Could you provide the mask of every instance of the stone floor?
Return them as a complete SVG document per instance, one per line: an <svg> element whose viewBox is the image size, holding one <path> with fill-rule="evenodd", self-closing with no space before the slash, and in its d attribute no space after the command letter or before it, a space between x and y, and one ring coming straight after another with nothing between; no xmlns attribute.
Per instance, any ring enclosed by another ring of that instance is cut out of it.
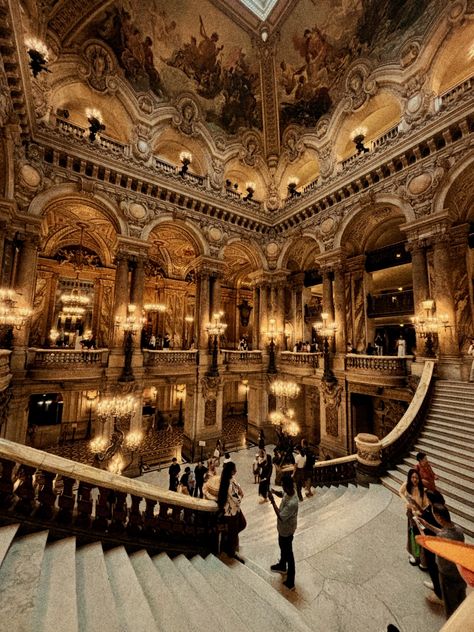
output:
<svg viewBox="0 0 474 632"><path fill-rule="evenodd" d="M237 478L243 487L245 495L242 505L248 524L247 529L241 534L240 551L251 568L284 594L302 613L316 632L385 632L388 623L395 623L402 632L438 632L445 621L442 607L430 604L425 597L429 592L423 585L423 581L430 578L417 568L409 565L405 549L406 531L406 519L403 505L399 498L380 485L373 486L369 489L349 487L317 489L314 498L306 499L300 505L298 529L295 536L294 547L297 568L296 591L290 594L281 584L282 577L269 572L269 566L278 560L278 550L275 515L269 503L259 504L251 468L255 455L255 448L232 453L233 458L237 466ZM145 474L141 479L167 488L168 483L167 470Z"/></svg>

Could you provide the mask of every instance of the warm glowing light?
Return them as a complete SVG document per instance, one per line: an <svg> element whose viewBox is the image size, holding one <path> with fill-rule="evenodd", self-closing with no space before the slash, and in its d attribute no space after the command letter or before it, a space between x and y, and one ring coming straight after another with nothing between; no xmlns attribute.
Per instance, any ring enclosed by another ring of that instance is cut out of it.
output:
<svg viewBox="0 0 474 632"><path fill-rule="evenodd" d="M118 454L117 453L110 461L107 467L108 471L113 474L120 475L122 474L122 472L124 465L124 461L122 457Z"/></svg>
<svg viewBox="0 0 474 632"><path fill-rule="evenodd" d="M143 432L139 431L132 431L127 434L124 442L126 448L132 452L135 452L139 447L143 440Z"/></svg>
<svg viewBox="0 0 474 632"><path fill-rule="evenodd" d="M360 136L364 137L366 136L368 132L368 128L364 126L359 126L354 129L351 134L351 139L353 140L356 138Z"/></svg>
<svg viewBox="0 0 474 632"><path fill-rule="evenodd" d="M100 454L104 451L108 444L107 438L103 436L98 436L90 441L89 446L90 451L95 454Z"/></svg>
<svg viewBox="0 0 474 632"><path fill-rule="evenodd" d="M190 164L192 161L192 154L188 151L184 151L184 150L180 152L179 157L181 162L184 163Z"/></svg>
<svg viewBox="0 0 474 632"><path fill-rule="evenodd" d="M300 386L295 382L280 380L274 380L270 386L270 389L273 394L278 397L285 397L291 399L296 398L299 394L301 390Z"/></svg>
<svg viewBox="0 0 474 632"><path fill-rule="evenodd" d="M95 119L100 122L98 123L103 123L103 118L101 113L98 109L94 108L86 108L86 111L85 109L87 119Z"/></svg>
<svg viewBox="0 0 474 632"><path fill-rule="evenodd" d="M295 176L290 176L288 179L288 185L297 186L299 183L299 178Z"/></svg>
<svg viewBox="0 0 474 632"><path fill-rule="evenodd" d="M30 37L25 40L25 44L27 48L36 51L41 54L46 62L48 61L49 51L45 43L35 37Z"/></svg>

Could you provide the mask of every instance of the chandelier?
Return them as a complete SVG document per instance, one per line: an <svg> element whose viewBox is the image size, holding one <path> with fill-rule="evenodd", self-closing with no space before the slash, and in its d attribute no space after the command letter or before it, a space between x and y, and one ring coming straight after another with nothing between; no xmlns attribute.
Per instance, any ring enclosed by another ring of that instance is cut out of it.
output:
<svg viewBox="0 0 474 632"><path fill-rule="evenodd" d="M412 319L417 335L421 338L425 340L425 353L426 357L435 357L435 339L441 327L445 330L451 327L449 323L449 316L443 313L437 316L435 312L435 303L433 299L426 299L421 302L422 308L425 311L426 315L417 316Z"/></svg>
<svg viewBox="0 0 474 632"><path fill-rule="evenodd" d="M19 296L12 288L0 288L0 325L12 327L19 329L25 325L28 318L31 314L32 310L30 308L17 306Z"/></svg>
<svg viewBox="0 0 474 632"><path fill-rule="evenodd" d="M223 334L227 328L227 324L220 321L223 315L223 312L213 313L212 321L208 323L205 327L206 330L209 335L219 336Z"/></svg>
<svg viewBox="0 0 474 632"><path fill-rule="evenodd" d="M142 316L138 318L135 314L136 310L136 304L129 304L127 307L127 315L124 321L120 316L116 316L115 322L115 326L121 328L125 333L129 333L133 335L139 331L142 328L146 321L146 318Z"/></svg>
<svg viewBox="0 0 474 632"><path fill-rule="evenodd" d="M291 399L297 398L302 388L295 382L282 380L275 380L271 383L270 388L271 392L276 396Z"/></svg>
<svg viewBox="0 0 474 632"><path fill-rule="evenodd" d="M73 253L73 255L69 260L76 272L76 276L71 291L63 293L60 297L62 305L62 312L67 317L80 317L84 315L87 306L90 302L90 298L86 295L82 294L79 282L79 273L87 264L86 255L84 251L83 244L84 231L87 226L85 222L78 222L77 225L80 229L80 238L79 249Z"/></svg>

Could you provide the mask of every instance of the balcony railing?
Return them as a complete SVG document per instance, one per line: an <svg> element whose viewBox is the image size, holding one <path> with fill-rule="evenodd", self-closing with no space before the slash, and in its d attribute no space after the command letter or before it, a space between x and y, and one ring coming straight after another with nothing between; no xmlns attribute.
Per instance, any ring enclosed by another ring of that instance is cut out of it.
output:
<svg viewBox="0 0 474 632"><path fill-rule="evenodd" d="M345 367L346 371L353 371L376 374L379 376L403 376L407 374L407 361L412 360L413 356L374 356L355 354L347 354L345 358Z"/></svg>
<svg viewBox="0 0 474 632"><path fill-rule="evenodd" d="M69 349L52 349L30 348L28 351L28 367L37 369L46 368L64 368L69 366L79 368L90 366L100 367L107 366L108 353L108 349L81 350Z"/></svg>
<svg viewBox="0 0 474 632"><path fill-rule="evenodd" d="M320 364L321 353L293 352L286 351L281 353L280 358L280 363L282 367L292 366L305 367L318 368Z"/></svg>
<svg viewBox="0 0 474 632"><path fill-rule="evenodd" d="M371 295L370 293L367 297L367 312L369 317L414 314L414 302L412 289L407 291L396 291L388 293Z"/></svg>
<svg viewBox="0 0 474 632"><path fill-rule="evenodd" d="M144 360L144 366L150 367L155 366L171 365L180 366L189 366L196 365L197 361L197 350L143 350Z"/></svg>
<svg viewBox="0 0 474 632"><path fill-rule="evenodd" d="M224 364L237 364L246 365L250 364L254 365L262 363L262 353L260 350L248 351L222 350L224 357Z"/></svg>

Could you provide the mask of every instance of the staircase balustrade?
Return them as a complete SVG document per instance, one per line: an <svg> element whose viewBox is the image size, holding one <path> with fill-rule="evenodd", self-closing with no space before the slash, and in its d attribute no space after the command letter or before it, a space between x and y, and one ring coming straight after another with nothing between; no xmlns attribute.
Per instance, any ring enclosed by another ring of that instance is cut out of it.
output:
<svg viewBox="0 0 474 632"><path fill-rule="evenodd" d="M143 350L144 358L144 366L177 365L196 365L197 361L197 350L149 350Z"/></svg>
<svg viewBox="0 0 474 632"><path fill-rule="evenodd" d="M217 507L216 502L194 498L170 491L160 490L155 486L72 461L0 438L0 522L5 524L19 521L31 530L46 529L63 536L65 531L76 536L83 542L99 540L145 548L151 551L208 552L218 550L218 534Z"/></svg>
<svg viewBox="0 0 474 632"><path fill-rule="evenodd" d="M326 461L319 461L315 463L313 473L313 486L320 486L341 483L348 483L356 480L356 471L357 459L356 455L350 455Z"/></svg>
<svg viewBox="0 0 474 632"><path fill-rule="evenodd" d="M0 393L7 388L11 380L12 376L10 372L10 360L11 352L10 350L0 349Z"/></svg>
<svg viewBox="0 0 474 632"><path fill-rule="evenodd" d="M280 363L282 368L289 366L299 366L304 367L319 368L320 364L320 358L322 357L322 353L318 352L314 353L300 352L295 352L285 351L280 354Z"/></svg>
<svg viewBox="0 0 474 632"><path fill-rule="evenodd" d="M407 360L412 360L414 356L374 356L358 354L346 354L345 359L345 367L346 371L356 371L376 374L380 376L386 375L395 376L403 376L407 375Z"/></svg>
<svg viewBox="0 0 474 632"><path fill-rule="evenodd" d="M224 355L224 364L228 365L233 364L246 365L250 364L255 365L262 363L262 353L260 350L252 351L245 351L225 350L221 350Z"/></svg>
<svg viewBox="0 0 474 632"><path fill-rule="evenodd" d="M74 367L91 365L102 366L107 366L108 353L108 349L81 350L69 349L50 349L30 348L28 351L28 368L64 368L70 366Z"/></svg>

